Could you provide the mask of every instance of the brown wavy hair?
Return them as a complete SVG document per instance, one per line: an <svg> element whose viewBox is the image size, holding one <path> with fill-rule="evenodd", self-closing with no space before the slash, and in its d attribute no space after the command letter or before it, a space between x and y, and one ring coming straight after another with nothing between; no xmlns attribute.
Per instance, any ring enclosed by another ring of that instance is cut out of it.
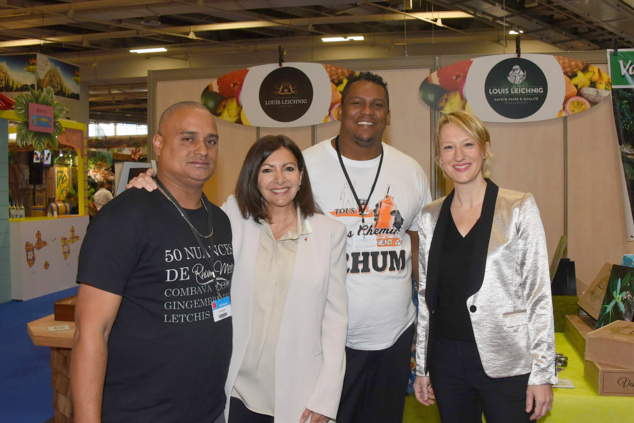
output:
<svg viewBox="0 0 634 423"><path fill-rule="evenodd" d="M296 208L299 208L303 216L307 217L321 212L315 203L309 177L304 158L298 146L289 138L283 135L270 135L261 138L252 145L247 154L240 172L239 178L236 186L235 195L240 212L245 220L252 216L256 222L269 219L263 198L258 188L258 178L260 167L265 160L274 152L284 147L291 152L297 161L298 169L303 174L302 181L296 196L293 201Z"/></svg>

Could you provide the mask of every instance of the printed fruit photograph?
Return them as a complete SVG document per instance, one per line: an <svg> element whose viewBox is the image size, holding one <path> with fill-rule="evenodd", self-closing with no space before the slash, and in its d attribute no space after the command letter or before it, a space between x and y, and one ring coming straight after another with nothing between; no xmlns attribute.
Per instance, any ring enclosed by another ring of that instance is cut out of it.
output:
<svg viewBox="0 0 634 423"><path fill-rule="evenodd" d="M465 60L441 68L427 77L421 84L419 88L419 95L422 100L432 108L446 114L460 110L469 110L466 98L464 94L464 87L467 75L473 60Z"/></svg>
<svg viewBox="0 0 634 423"><path fill-rule="evenodd" d="M248 121L243 111L240 95L244 81L248 72L247 67L230 73L220 77L206 86L201 93L201 103L214 115L224 120L235 123L240 123L244 125L249 125Z"/></svg>
<svg viewBox="0 0 634 423"><path fill-rule="evenodd" d="M245 68L230 73L210 82L203 90L201 94L201 103L214 115L226 121L246 125L250 125L241 100L242 87L249 70ZM329 77L331 88L331 95L330 106L325 112L323 123L340 120L341 112L341 94L348 81L349 76L357 73L343 67L332 65L322 64Z"/></svg>
<svg viewBox="0 0 634 423"><path fill-rule="evenodd" d="M328 112L323 121L323 123L340 120L341 114L341 94L348 81L349 76L353 74L358 74L349 69L333 65L323 64L323 66L327 73L331 84L331 103Z"/></svg>
<svg viewBox="0 0 634 423"><path fill-rule="evenodd" d="M567 116L587 110L605 100L611 93L611 79L608 73L594 65L578 60L560 56L554 56L557 60L562 70L566 87L565 90L565 96L562 109L557 117Z"/></svg>

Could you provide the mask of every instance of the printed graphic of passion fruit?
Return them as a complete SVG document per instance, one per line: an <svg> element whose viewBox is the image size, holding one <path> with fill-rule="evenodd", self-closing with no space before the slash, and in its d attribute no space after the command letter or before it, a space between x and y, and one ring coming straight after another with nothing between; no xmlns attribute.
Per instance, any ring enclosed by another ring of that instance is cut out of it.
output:
<svg viewBox="0 0 634 423"><path fill-rule="evenodd" d="M437 109L440 101L442 97L446 95L449 91L445 88L439 85L434 84L425 79L421 84L419 88L419 96L426 104L435 109Z"/></svg>
<svg viewBox="0 0 634 423"><path fill-rule="evenodd" d="M566 101L564 105L564 111L566 115L570 115L578 113L587 110L591 108L591 103L585 98L581 96L573 96Z"/></svg>
<svg viewBox="0 0 634 423"><path fill-rule="evenodd" d="M206 86L201 95L201 102L213 115L218 115L218 109L224 100L225 102L225 97L219 93L211 90Z"/></svg>

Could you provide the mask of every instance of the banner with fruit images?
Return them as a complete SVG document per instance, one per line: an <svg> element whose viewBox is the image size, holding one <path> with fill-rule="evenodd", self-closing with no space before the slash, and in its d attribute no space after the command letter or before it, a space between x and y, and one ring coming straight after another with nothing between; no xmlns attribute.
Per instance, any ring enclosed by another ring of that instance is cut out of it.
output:
<svg viewBox="0 0 634 423"><path fill-rule="evenodd" d="M270 64L241 69L212 80L204 88L201 94L201 102L216 116L229 122L260 127L292 127L307 126L339 120L341 109L341 92L347 82L348 77L353 71L342 67L324 64L295 62L297 63Z"/></svg>
<svg viewBox="0 0 634 423"><path fill-rule="evenodd" d="M609 72L613 82L612 89L612 96L614 115L624 174L624 196L629 199L629 204L625 205L626 226L631 237L634 233L634 224L633 220L634 210L634 49L620 49L616 51L607 49L607 59Z"/></svg>
<svg viewBox="0 0 634 423"><path fill-rule="evenodd" d="M611 82L608 74L594 65L578 60L560 56L528 54L520 57L513 55L503 55L487 56L461 61L439 69L428 76L419 86L419 94L422 100L432 108L446 114L459 110L468 110L486 122L509 122L546 120L566 116L588 110L606 99L610 94Z"/></svg>

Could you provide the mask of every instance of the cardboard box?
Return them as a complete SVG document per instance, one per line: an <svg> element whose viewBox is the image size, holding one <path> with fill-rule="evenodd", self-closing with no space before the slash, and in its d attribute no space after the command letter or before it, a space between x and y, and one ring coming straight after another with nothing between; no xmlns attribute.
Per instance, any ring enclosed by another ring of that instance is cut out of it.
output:
<svg viewBox="0 0 634 423"><path fill-rule="evenodd" d="M77 296L75 295L56 301L54 304L54 316L56 321L74 321L74 315L75 307Z"/></svg>
<svg viewBox="0 0 634 423"><path fill-rule="evenodd" d="M619 320L588 333L586 337L586 346L585 359L596 362L613 366L629 369L634 369L634 323L622 320Z"/></svg>
<svg viewBox="0 0 634 423"><path fill-rule="evenodd" d="M580 299L578 305L596 320L599 316L605 295L609 280L612 268L612 264L606 262L588 288L580 295Z"/></svg>
<svg viewBox="0 0 634 423"><path fill-rule="evenodd" d="M634 369L625 369L601 363L597 363L589 360L585 360L584 371L584 375L592 387L596 390L599 395L614 396L634 396Z"/></svg>
<svg viewBox="0 0 634 423"><path fill-rule="evenodd" d="M586 345L586 335L596 329L596 323L590 316L566 315L564 331L571 343L583 358L585 353Z"/></svg>

